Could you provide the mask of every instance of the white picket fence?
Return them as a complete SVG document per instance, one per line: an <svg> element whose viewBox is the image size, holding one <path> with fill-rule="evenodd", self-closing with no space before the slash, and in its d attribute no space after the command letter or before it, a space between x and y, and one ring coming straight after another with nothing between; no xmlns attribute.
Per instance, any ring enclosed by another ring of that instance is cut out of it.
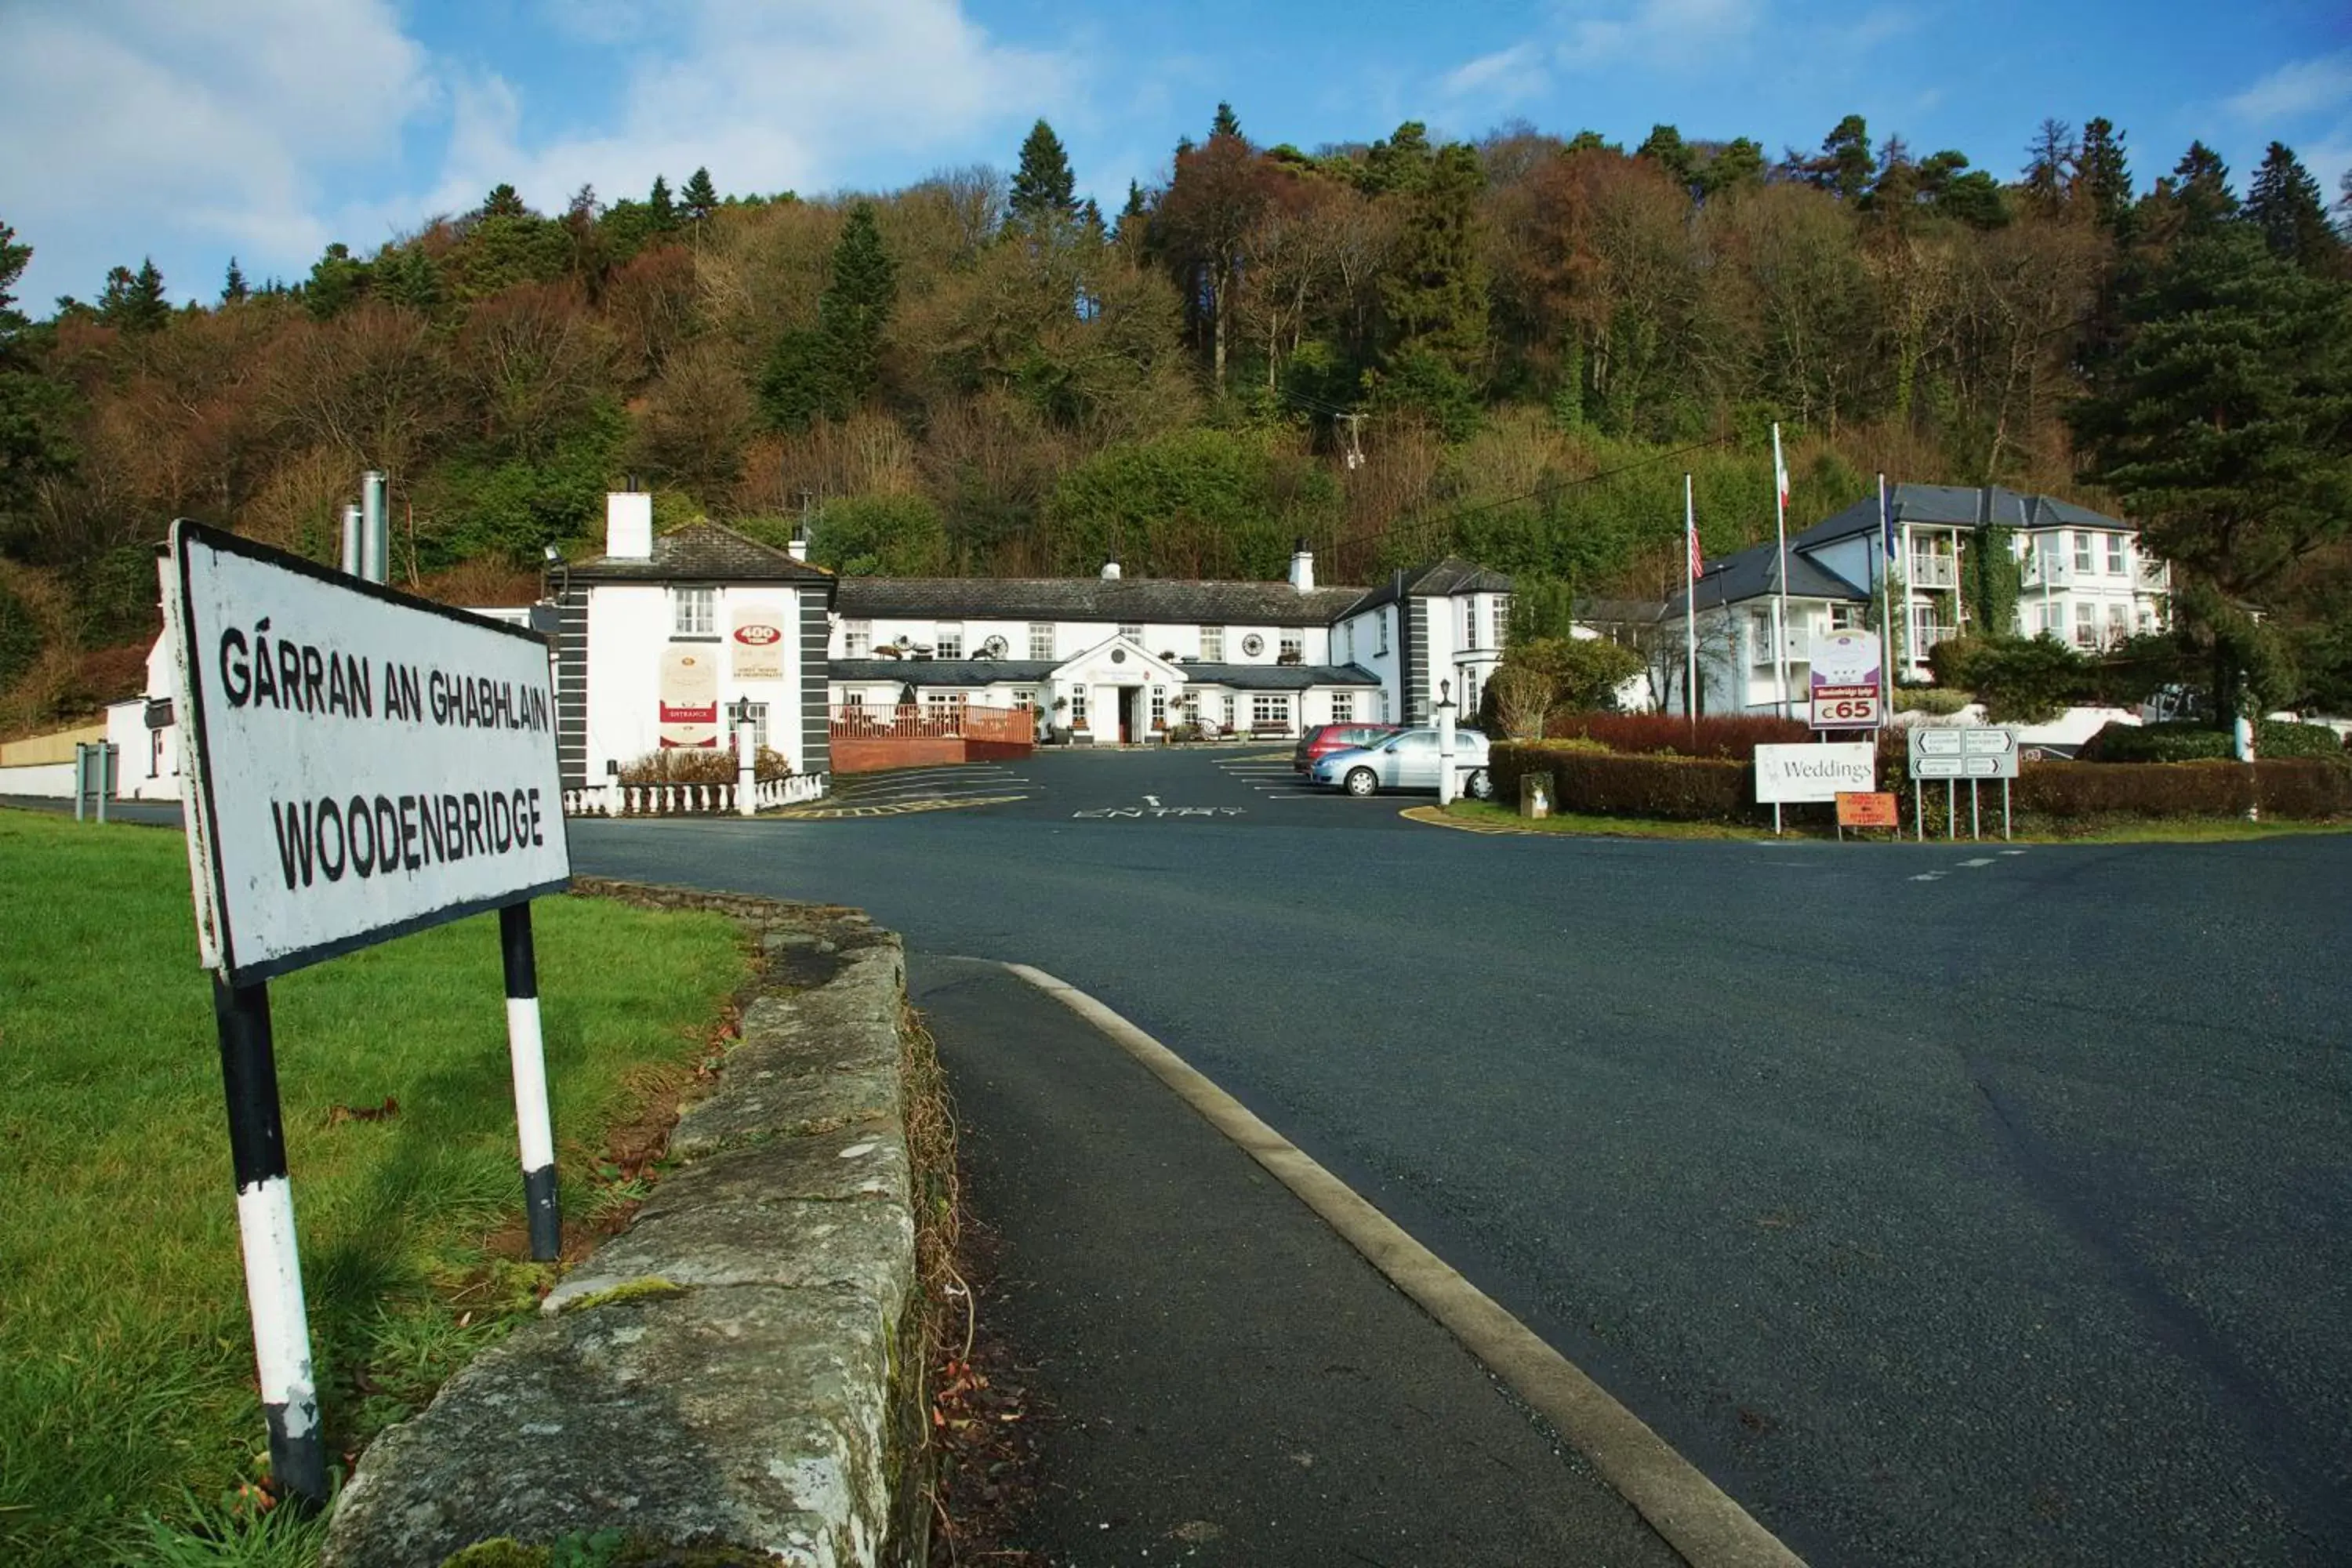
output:
<svg viewBox="0 0 2352 1568"><path fill-rule="evenodd" d="M614 783L601 786L564 791L564 810L567 816L626 816L737 814L738 805L735 784L636 784ZM820 799L825 793L828 774L817 773L761 781L755 784L755 805L761 810Z"/></svg>

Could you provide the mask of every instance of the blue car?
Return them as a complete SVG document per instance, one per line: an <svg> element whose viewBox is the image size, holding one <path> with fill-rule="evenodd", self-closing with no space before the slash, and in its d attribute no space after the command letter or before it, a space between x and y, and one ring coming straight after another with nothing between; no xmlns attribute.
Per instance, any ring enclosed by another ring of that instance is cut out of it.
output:
<svg viewBox="0 0 2352 1568"><path fill-rule="evenodd" d="M1315 784L1344 790L1351 795L1367 798L1384 789L1435 792L1439 786L1442 762L1436 728L1418 728L1401 731L1362 748L1332 752L1317 761L1310 774ZM1456 794L1476 800L1489 800L1495 792L1488 768L1489 742L1483 732L1465 729L1455 732Z"/></svg>

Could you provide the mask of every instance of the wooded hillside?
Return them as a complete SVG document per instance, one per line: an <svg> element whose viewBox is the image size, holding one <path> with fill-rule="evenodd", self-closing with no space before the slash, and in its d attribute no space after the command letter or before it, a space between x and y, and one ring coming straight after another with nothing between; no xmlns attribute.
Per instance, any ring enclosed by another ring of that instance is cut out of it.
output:
<svg viewBox="0 0 2352 1568"><path fill-rule="evenodd" d="M1313 543L1325 581L1360 580L1448 549L1582 593L1659 595L1679 583L1681 472L1694 469L1707 547L1726 551L1770 531L1769 422L1790 437L1794 525L1853 500L1877 468L1911 480L2008 483L2121 509L2137 480L2079 457L2067 416L2123 369L2183 250L2236 235L2241 266L2307 282L2285 306L2323 325L2344 308L2345 247L2309 174L2279 145L2240 200L2219 160L2200 145L2143 188L2113 126L2046 123L2017 181L1840 122L1815 153L1689 142L1662 126L1636 149L1514 127L1475 144L1433 145L1417 123L1366 145L1259 148L1223 105L1207 134L1108 219L1080 199L1060 142L1041 121L1010 176L972 166L871 197L721 196L709 172L609 205L584 189L561 215L530 212L509 186L367 257L332 246L304 279L252 284L233 263L216 303L172 308L153 266L117 268L101 297L35 323L5 297L37 235L0 240L0 725L37 725L137 687L136 648L152 630L152 542L183 514L325 558L362 468L391 475L396 579L459 599L532 593L542 545L593 551L604 489L634 475L667 521L699 512L777 539L805 518L819 560L854 573L1076 574L1117 554L1131 574L1278 576L1295 535ZM2342 513L2250 592L2345 644Z"/></svg>

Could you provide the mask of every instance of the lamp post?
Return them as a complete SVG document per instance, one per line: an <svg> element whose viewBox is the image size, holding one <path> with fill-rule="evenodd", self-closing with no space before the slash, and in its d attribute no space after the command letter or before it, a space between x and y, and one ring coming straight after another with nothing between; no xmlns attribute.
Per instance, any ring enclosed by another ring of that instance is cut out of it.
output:
<svg viewBox="0 0 2352 1568"><path fill-rule="evenodd" d="M1438 721L1440 768L1438 792L1441 808L1449 807L1455 796L1454 758L1455 754L1455 704L1450 696L1451 681L1441 680L1441 699L1435 706Z"/></svg>
<svg viewBox="0 0 2352 1568"><path fill-rule="evenodd" d="M739 698L729 705L728 710L732 731L737 764L737 784L736 801L739 816L750 817L756 815L756 762L751 722L751 704L748 699Z"/></svg>

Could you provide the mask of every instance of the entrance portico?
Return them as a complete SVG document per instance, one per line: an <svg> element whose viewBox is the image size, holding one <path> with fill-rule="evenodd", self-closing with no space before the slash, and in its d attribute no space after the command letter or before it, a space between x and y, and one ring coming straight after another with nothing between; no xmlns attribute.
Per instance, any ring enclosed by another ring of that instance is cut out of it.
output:
<svg viewBox="0 0 2352 1568"><path fill-rule="evenodd" d="M1133 744L1165 736L1168 716L1189 678L1181 666L1151 653L1125 637L1114 636L1055 668L1047 679L1048 705L1055 716L1055 727L1097 744Z"/></svg>

